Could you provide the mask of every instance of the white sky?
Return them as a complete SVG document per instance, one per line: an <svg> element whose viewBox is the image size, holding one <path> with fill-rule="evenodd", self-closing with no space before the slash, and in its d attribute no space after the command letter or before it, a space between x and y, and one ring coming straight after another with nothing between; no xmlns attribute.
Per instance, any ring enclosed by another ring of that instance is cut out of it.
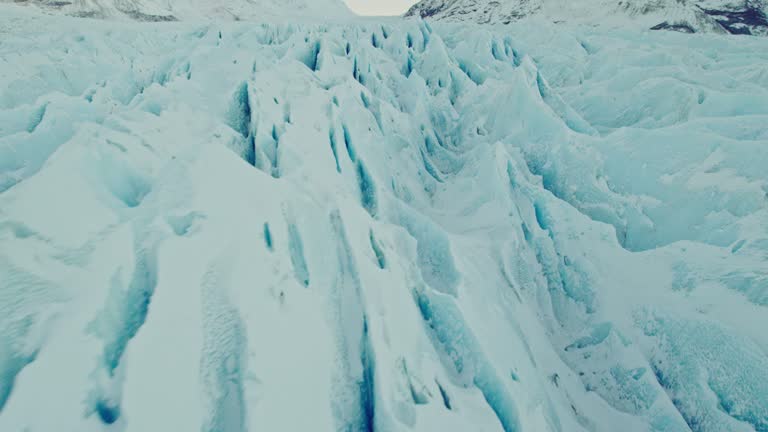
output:
<svg viewBox="0 0 768 432"><path fill-rule="evenodd" d="M417 0L345 0L350 9L361 15L398 15L404 13L409 7L417 2Z"/></svg>

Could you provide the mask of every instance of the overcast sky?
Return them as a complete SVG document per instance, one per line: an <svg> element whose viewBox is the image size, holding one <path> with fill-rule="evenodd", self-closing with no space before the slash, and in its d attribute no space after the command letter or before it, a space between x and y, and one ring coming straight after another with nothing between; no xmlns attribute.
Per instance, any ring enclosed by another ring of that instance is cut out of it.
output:
<svg viewBox="0 0 768 432"><path fill-rule="evenodd" d="M355 12L362 15L398 15L403 13L413 4L418 0L345 0L348 6Z"/></svg>

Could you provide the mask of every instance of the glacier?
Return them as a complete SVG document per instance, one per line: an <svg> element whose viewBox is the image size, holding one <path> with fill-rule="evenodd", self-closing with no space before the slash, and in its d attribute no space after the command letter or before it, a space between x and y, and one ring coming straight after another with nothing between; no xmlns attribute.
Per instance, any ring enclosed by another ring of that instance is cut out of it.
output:
<svg viewBox="0 0 768 432"><path fill-rule="evenodd" d="M426 22L418 19L341 17L332 22L284 19L267 23L190 21L162 23L109 22L47 15L18 5L0 4L0 430L5 431L486 431L768 431L768 39L615 29L526 20L505 26Z"/></svg>
<svg viewBox="0 0 768 432"><path fill-rule="evenodd" d="M283 0L279 2L272 0L218 0L214 1L202 0L0 0L0 3L20 3L30 9L53 15L66 15L76 17L128 21L158 22L179 21L263 21L283 19L302 20L312 16L322 16L326 19L354 16L341 0Z"/></svg>

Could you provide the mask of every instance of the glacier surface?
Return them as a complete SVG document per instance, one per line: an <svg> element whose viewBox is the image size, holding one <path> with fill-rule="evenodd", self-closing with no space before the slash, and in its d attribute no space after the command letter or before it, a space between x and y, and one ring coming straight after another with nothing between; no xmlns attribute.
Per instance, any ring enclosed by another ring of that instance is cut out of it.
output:
<svg viewBox="0 0 768 432"><path fill-rule="evenodd" d="M760 38L611 30L528 21L501 27L429 23L418 20L352 18L339 23L121 23L43 16L9 4L0 9L0 431L504 431L768 431L768 41Z"/></svg>
<svg viewBox="0 0 768 432"><path fill-rule="evenodd" d="M294 20L321 15L327 19L335 18L351 17L352 13L341 0L218 0L214 1L206 0L0 0L0 3L20 3L27 8L54 15L67 15L75 17L130 21L159 22L196 20L201 21L263 21L290 18Z"/></svg>

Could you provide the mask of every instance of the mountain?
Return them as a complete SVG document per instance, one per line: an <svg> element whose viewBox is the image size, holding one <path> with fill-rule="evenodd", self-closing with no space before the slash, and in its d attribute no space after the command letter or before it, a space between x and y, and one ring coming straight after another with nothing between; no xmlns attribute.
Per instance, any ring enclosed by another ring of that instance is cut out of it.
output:
<svg viewBox="0 0 768 432"><path fill-rule="evenodd" d="M763 35L768 34L768 2L764 0L623 0L619 1L599 0L579 0L575 1L557 0L423 0L411 8L405 15L455 22L496 23L506 24L527 17L538 17L557 22L568 22L611 26L638 25L656 30L665 29L691 33L702 32Z"/></svg>
<svg viewBox="0 0 768 432"><path fill-rule="evenodd" d="M278 2L271 0L101 0L0 0L0 3L4 2L35 7L47 12L78 17L118 19L140 21L216 20L235 20L258 21L279 18L294 17L323 18L346 17L352 15L342 0L285 0Z"/></svg>

